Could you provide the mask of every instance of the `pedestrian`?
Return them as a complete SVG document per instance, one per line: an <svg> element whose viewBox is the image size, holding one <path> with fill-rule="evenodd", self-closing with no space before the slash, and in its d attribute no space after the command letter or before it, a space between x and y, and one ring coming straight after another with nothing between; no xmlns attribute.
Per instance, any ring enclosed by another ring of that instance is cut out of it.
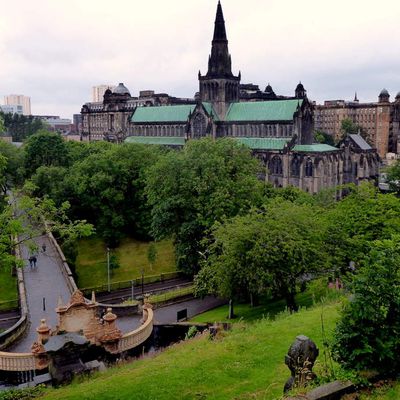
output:
<svg viewBox="0 0 400 400"><path fill-rule="evenodd" d="M34 256L32 258L33 267L36 268L37 258L38 257Z"/></svg>
<svg viewBox="0 0 400 400"><path fill-rule="evenodd" d="M33 258L31 255L28 260L29 260L29 264L31 269L33 268Z"/></svg>
<svg viewBox="0 0 400 400"><path fill-rule="evenodd" d="M46 245L44 242L42 245L42 250L44 254L46 251Z"/></svg>

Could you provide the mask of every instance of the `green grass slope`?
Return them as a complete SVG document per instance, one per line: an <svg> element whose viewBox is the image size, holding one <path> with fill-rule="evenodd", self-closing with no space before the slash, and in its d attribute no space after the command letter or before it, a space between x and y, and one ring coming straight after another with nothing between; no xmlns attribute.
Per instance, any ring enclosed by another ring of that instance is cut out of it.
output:
<svg viewBox="0 0 400 400"><path fill-rule="evenodd" d="M18 307L18 293L17 288L16 277L11 276L10 270L3 268L2 269L0 265L0 310L6 310L12 308Z"/></svg>
<svg viewBox="0 0 400 400"><path fill-rule="evenodd" d="M321 316L323 312L326 331L331 332L338 316L338 303L331 303L323 307L319 305L292 315L284 314L277 317L274 321L266 320L247 325L235 324L234 329L215 341L211 341L204 336L175 345L154 357L145 359L93 376L88 380L81 383L76 382L63 388L50 390L43 398L48 399L113 399L158 400L169 399L275 399L281 396L284 383L290 374L284 363L284 357L290 345L298 334L304 334L313 339L320 349L322 345Z"/></svg>
<svg viewBox="0 0 400 400"><path fill-rule="evenodd" d="M119 247L115 251L120 267L113 271L112 282L126 281L140 277L142 268L145 276L158 274L175 271L175 259L174 248L171 240L164 240L156 243L157 257L154 266L150 265L147 258L149 243L135 240L131 238L124 238L121 242ZM79 240L78 251L78 256L76 262L76 271L78 278L79 287L84 288L103 285L107 283L106 245L102 239L96 237Z"/></svg>

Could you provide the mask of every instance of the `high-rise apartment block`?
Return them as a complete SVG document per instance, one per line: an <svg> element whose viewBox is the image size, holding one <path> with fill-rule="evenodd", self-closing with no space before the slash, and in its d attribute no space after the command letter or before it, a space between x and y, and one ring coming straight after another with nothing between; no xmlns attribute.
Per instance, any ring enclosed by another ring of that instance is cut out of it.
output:
<svg viewBox="0 0 400 400"><path fill-rule="evenodd" d="M106 91L108 89L112 91L115 89L115 86L111 85L97 85L99 86L94 86L92 89L92 101L95 102L103 102L104 95Z"/></svg>
<svg viewBox="0 0 400 400"><path fill-rule="evenodd" d="M16 106L22 106L23 114L24 115L31 115L31 100L29 96L11 94L11 95L4 96L4 103L5 105Z"/></svg>

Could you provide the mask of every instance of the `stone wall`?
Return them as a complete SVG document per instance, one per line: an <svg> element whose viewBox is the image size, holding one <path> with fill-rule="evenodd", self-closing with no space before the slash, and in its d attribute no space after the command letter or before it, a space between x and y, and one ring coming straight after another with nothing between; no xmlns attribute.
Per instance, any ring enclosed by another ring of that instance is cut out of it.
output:
<svg viewBox="0 0 400 400"><path fill-rule="evenodd" d="M19 320L11 327L4 332L0 334L0 350L5 349L21 337L25 332L28 326L28 310L25 287L23 270L18 267L17 272L18 286L19 300L21 316ZM19 260L21 258L19 246L16 246L16 256Z"/></svg>

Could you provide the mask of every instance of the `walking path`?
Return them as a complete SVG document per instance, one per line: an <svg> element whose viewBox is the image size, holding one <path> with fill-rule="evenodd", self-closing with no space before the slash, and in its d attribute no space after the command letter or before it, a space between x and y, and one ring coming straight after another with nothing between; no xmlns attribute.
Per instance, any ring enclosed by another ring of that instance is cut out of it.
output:
<svg viewBox="0 0 400 400"><path fill-rule="evenodd" d="M28 260L30 256L28 247L21 245L21 256L24 261L24 277L29 314L30 325L26 334L19 343L9 349L9 351L18 352L23 352L30 351L30 347L37 337L36 329L39 325L42 318L46 319L47 323L50 327L54 328L58 322L55 310L60 295L64 302L68 301L71 295L65 279L61 271L60 264L61 262L55 249L45 234L36 240L40 250L38 251L36 268L30 268ZM42 251L42 244L46 244L46 252Z"/></svg>
<svg viewBox="0 0 400 400"><path fill-rule="evenodd" d="M35 268L31 268L28 260L30 256L29 249L23 245L21 247L21 257L25 260L24 267L24 277L26 290L30 324L24 337L16 344L8 349L8 351L15 352L30 352L31 347L37 336L36 329L39 325L42 318L46 318L47 325L54 329L58 323L56 309L60 295L64 304L69 300L71 294L66 282L65 278L61 271L61 261L56 250L46 235L44 235L37 239L37 244L40 249L37 256L37 263ZM203 299L194 299L171 305L155 310L155 323L164 324L173 323L177 321L177 312L183 309L187 309L188 318L224 303L225 302L210 296ZM117 323L122 332L128 332L137 328L140 323L141 316L136 315L118 318ZM46 246L46 251L41 250L44 243Z"/></svg>

